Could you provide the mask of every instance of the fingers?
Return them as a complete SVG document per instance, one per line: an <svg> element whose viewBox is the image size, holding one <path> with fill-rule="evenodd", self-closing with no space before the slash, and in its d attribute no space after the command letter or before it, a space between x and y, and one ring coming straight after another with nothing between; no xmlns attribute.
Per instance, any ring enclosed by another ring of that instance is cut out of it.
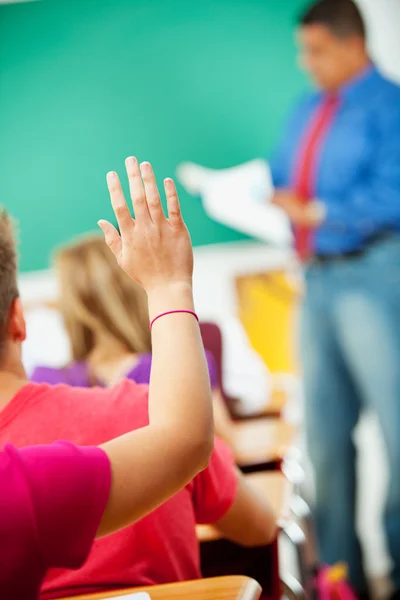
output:
<svg viewBox="0 0 400 600"><path fill-rule="evenodd" d="M278 206L280 206L284 205L284 199L285 197L282 191L278 190L276 190L271 200L271 204Z"/></svg>
<svg viewBox="0 0 400 600"><path fill-rule="evenodd" d="M165 218L153 170L150 163L144 162L139 166L136 157L128 157L125 162L129 181L130 191L136 222L160 224ZM116 215L122 238L132 231L132 219L124 197L117 173L112 172L107 175L107 180L113 208ZM168 206L168 214L171 225L183 224L179 201L175 185L172 179L168 178L164 183Z"/></svg>
<svg viewBox="0 0 400 600"><path fill-rule="evenodd" d="M143 162L140 166L141 173L143 179L148 208L152 221L157 224L161 223L165 218L165 217L161 203L160 197L153 170L151 164L148 162Z"/></svg>
<svg viewBox="0 0 400 600"><path fill-rule="evenodd" d="M120 236L118 232L114 226L106 220L101 220L97 222L99 226L103 232L105 239L106 243L118 261L121 257L122 245L122 241Z"/></svg>
<svg viewBox="0 0 400 600"><path fill-rule="evenodd" d="M129 235L132 231L133 221L131 214L125 200L119 179L117 173L113 172L109 172L107 175L107 183L110 195L112 206L122 237Z"/></svg>
<svg viewBox="0 0 400 600"><path fill-rule="evenodd" d="M167 178L164 182L164 186L167 200L168 212L168 217L171 225L176 226L181 225L183 221L182 218L179 200L175 184L171 178Z"/></svg>
<svg viewBox="0 0 400 600"><path fill-rule="evenodd" d="M146 196L142 181L141 174L138 162L135 157L128 157L125 162L129 183L131 198L136 220L143 223L150 221L150 215L146 199Z"/></svg>

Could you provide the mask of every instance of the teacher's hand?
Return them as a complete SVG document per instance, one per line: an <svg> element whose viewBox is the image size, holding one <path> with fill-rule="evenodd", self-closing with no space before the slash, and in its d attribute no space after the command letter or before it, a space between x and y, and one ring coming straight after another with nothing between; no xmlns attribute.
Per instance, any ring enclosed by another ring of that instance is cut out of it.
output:
<svg viewBox="0 0 400 600"><path fill-rule="evenodd" d="M277 190L273 198L272 203L283 210L294 225L305 226L311 228L316 228L323 222L325 215L324 207L320 202L312 201L304 204L299 200L298 196L289 190Z"/></svg>

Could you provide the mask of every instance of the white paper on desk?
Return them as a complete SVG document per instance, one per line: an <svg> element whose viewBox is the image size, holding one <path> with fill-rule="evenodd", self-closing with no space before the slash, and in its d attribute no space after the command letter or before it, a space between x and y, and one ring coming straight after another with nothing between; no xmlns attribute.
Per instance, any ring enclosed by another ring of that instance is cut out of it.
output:
<svg viewBox="0 0 400 600"><path fill-rule="evenodd" d="M133 593L125 595L115 597L114 595L112 598L112 600L151 600L150 596L148 593L144 592L139 592L137 593Z"/></svg>
<svg viewBox="0 0 400 600"><path fill-rule="evenodd" d="M288 219L280 209L272 205L268 200L272 197L273 188L269 166L264 160L256 159L238 166L226 169L217 170L209 169L193 163L182 163L177 170L177 177L187 191L193 194L200 195L205 210L209 217L218 222L263 241L283 246L290 246L292 239L292 235Z"/></svg>

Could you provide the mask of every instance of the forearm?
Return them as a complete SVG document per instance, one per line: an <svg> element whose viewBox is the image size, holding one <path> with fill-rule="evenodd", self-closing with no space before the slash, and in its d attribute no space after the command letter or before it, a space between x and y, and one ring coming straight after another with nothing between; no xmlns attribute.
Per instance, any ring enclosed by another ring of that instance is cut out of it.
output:
<svg viewBox="0 0 400 600"><path fill-rule="evenodd" d="M109 457L112 471L112 482L109 502L97 535L106 535L144 516L186 485L199 471L206 467L212 451L214 441L212 407L208 370L197 320L192 315L179 313L164 316L156 321L153 328L153 356L149 395L149 425L104 444L103 448ZM150 319L166 311L175 309L194 310L191 286L178 284L149 294L149 307Z"/></svg>
<svg viewBox="0 0 400 600"><path fill-rule="evenodd" d="M152 342L153 354L149 393L149 417L151 425L166 426L179 434L179 443L190 448L196 447L197 442L202 447L208 444L211 452L213 441L213 422L210 383L208 369L198 322L193 315L182 313L165 315L155 322L152 329ZM190 284L174 284L165 289L148 294L150 319L170 310L194 310L192 288Z"/></svg>
<svg viewBox="0 0 400 600"><path fill-rule="evenodd" d="M180 436L184 434L183 430L178 432L163 425L149 425L103 444L102 448L106 453L110 461L112 475L109 499L97 535L99 537L112 533L147 515L187 485L204 466L204 452L202 461L193 451L185 451Z"/></svg>
<svg viewBox="0 0 400 600"><path fill-rule="evenodd" d="M250 485L242 474L238 471L238 486L235 501L230 509L223 518L214 525L221 531L225 538L247 547L252 547L266 545L272 542L276 534L277 524L277 518L267 499Z"/></svg>
<svg viewBox="0 0 400 600"><path fill-rule="evenodd" d="M234 447L234 425L220 389L215 389L212 394L214 412L215 434L231 447Z"/></svg>

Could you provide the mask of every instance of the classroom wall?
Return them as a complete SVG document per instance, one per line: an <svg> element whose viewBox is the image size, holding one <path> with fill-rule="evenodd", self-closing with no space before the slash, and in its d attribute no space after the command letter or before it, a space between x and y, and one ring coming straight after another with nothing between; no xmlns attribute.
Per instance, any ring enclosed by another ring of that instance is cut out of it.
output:
<svg viewBox="0 0 400 600"><path fill-rule="evenodd" d="M227 245L207 246L195 250L197 268L196 272L195 285L197 306L202 318L221 319L227 314L235 312L236 308L233 280L233 276L241 271L256 272L261 269L267 270L286 265L290 260L289 255L257 244L241 241ZM372 577L387 573L390 565L385 546L381 529L381 514L388 479L387 466L381 438L375 419L368 416L358 431L357 439L361 452L359 467L361 489L358 516L359 530L364 543L368 572ZM400 82L400 39L398 35L398 24L400 20L400 3L396 0L358 0L365 14L369 28L371 52L381 68ZM56 296L56 287L53 274L49 271L34 273L27 273L21 277L21 289L25 301ZM52 339L52 330L45 331L41 330L36 333L40 340ZM242 129L237 131L238 140L244 133ZM3 98L4 90L0 85L0 98ZM375 490L375 494L370 493L371 488ZM29 218L24 222L29 226ZM191 200L186 197L185 204ZM0 110L0 119L4 118ZM235 137L232 130L231 139ZM32 172L28 168L28 176ZM0 48L2 43L0 34ZM60 346L64 342L59 340Z"/></svg>
<svg viewBox="0 0 400 600"><path fill-rule="evenodd" d="M193 160L212 167L231 166L267 152L274 145L287 107L305 83L295 68L292 22L304 0L287 0L283 3L258 0L206 0L202 2L125 0L100 0L96 3L83 3L76 0L44 0L40 2L0 7L0 199L19 220L21 233L21 269L25 271L46 267L53 247L76 233L94 228L98 217L110 217L103 173L110 168L122 168L123 157L133 151L141 157L153 160L159 176L170 175L181 160ZM358 0L368 20L372 54L387 73L400 81L400 46L396 26L400 21L400 3L396 0ZM240 235L209 220L198 201L181 191L183 209L196 245L241 239Z"/></svg>
<svg viewBox="0 0 400 600"><path fill-rule="evenodd" d="M46 267L52 248L75 234L95 228L98 219L111 217L104 179L106 170L123 170L123 158L132 153L153 162L159 179L172 174L179 163L188 160L216 168L231 166L265 154L273 147L285 112L293 99L304 87L305 81L296 68L292 26L296 15L305 0L286 0L282 2L259 0L100 0L90 3L79 0L43 0L39 2L0 6L0 199L21 222L21 270L27 271ZM240 234L208 220L199 202L181 191L183 208L195 245L242 239Z"/></svg>
<svg viewBox="0 0 400 600"><path fill-rule="evenodd" d="M398 32L400 23L400 4L399 0L356 0L364 14L367 23L370 52L374 59L383 71L390 77L400 83L400 41Z"/></svg>

